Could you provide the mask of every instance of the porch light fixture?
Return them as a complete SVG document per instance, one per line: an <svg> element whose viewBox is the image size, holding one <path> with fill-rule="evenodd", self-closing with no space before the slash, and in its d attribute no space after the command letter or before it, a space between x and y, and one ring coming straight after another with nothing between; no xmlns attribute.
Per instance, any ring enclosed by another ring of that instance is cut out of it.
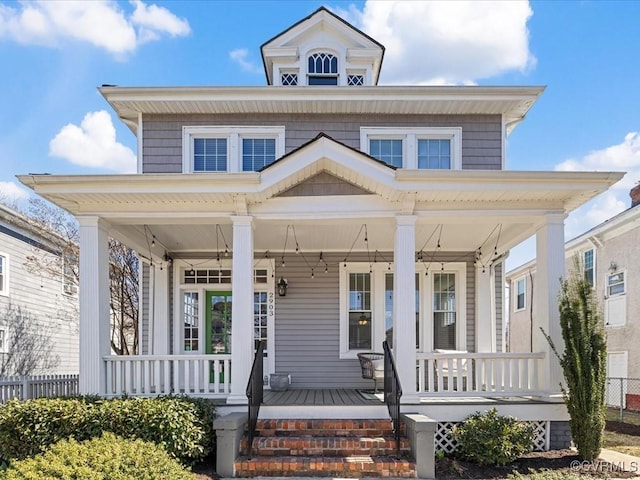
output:
<svg viewBox="0 0 640 480"><path fill-rule="evenodd" d="M286 296L287 288L288 288L288 284L287 280L282 277L281 276L277 284L279 297L280 296Z"/></svg>
<svg viewBox="0 0 640 480"><path fill-rule="evenodd" d="M615 261L611 261L608 269L609 273L614 273L616 272L618 267Z"/></svg>
<svg viewBox="0 0 640 480"><path fill-rule="evenodd" d="M367 325L368 321L368 319L367 317L364 313L360 315L358 322L361 326Z"/></svg>

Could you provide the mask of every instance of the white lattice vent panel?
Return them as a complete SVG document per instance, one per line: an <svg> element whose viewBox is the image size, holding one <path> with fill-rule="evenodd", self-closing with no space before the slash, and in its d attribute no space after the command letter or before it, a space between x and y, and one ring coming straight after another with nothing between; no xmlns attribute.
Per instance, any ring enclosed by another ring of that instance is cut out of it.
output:
<svg viewBox="0 0 640 480"><path fill-rule="evenodd" d="M532 421L528 423L534 426L535 430L534 432L533 449L535 451L545 451L547 443L546 441L548 433L547 424L549 423L545 421Z"/></svg>
<svg viewBox="0 0 640 480"><path fill-rule="evenodd" d="M452 430L458 422L438 422L434 439L436 453L437 452L442 450L445 454L449 454L453 452L457 449L457 443L453 438L451 434ZM533 446L533 451L545 451L547 443L546 441L548 433L548 422L544 421L530 421L529 424L533 425L535 429L534 433Z"/></svg>
<svg viewBox="0 0 640 480"><path fill-rule="evenodd" d="M452 438L451 432L457 422L439 422L437 426L434 439L436 451L442 451L446 454L449 454L456 450L457 446L457 442Z"/></svg>

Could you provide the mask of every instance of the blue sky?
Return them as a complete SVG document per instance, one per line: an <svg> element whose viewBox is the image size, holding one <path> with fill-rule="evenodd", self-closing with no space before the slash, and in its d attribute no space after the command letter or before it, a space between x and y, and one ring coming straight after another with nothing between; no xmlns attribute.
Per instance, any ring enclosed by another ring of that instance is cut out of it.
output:
<svg viewBox="0 0 640 480"><path fill-rule="evenodd" d="M113 173L135 169L135 137L116 117L95 88L103 84L130 86L169 85L265 85L258 46L324 4L387 46L381 84L412 84L547 85L545 93L508 139L508 168L519 170L621 170L629 172L621 183L569 217L566 224L567 240L629 206L628 190L640 179L640 28L640 2L626 1L514 2L332 2L323 4L309 1L191 1L71 2L39 1L9 2L0 0L0 162L0 199L24 198L25 192L17 183L16 174L49 172L54 174ZM512 251L509 267L533 256L532 242Z"/></svg>

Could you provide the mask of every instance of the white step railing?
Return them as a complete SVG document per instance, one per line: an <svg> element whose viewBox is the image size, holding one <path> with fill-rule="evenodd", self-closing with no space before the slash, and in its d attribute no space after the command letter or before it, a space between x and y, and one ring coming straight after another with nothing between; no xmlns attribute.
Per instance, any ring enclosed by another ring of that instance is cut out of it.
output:
<svg viewBox="0 0 640 480"><path fill-rule="evenodd" d="M538 382L538 376L545 353L478 353L456 352L454 353L417 353L418 363L417 367L418 373L417 386L418 392L435 396L466 396L489 397L520 395L537 395L541 394Z"/></svg>
<svg viewBox="0 0 640 480"><path fill-rule="evenodd" d="M78 395L78 375L68 374L70 375L46 375L24 376L0 377L0 403L4 403L15 398L22 400L44 397L54 397Z"/></svg>
<svg viewBox="0 0 640 480"><path fill-rule="evenodd" d="M230 392L231 355L226 354L204 355L184 354L180 355L148 355L110 356L104 357L106 372L105 395L110 396L150 396L174 394L185 394L197 396L227 396Z"/></svg>

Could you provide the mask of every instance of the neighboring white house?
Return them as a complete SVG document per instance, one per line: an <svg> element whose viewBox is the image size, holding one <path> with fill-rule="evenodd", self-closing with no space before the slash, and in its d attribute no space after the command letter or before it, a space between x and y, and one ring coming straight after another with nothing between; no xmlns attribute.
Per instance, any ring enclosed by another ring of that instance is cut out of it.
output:
<svg viewBox="0 0 640 480"><path fill-rule="evenodd" d="M640 297L633 292L638 292L637 283L640 278L640 185L636 185L630 192L631 207L565 243L566 266L570 267L574 256L578 256L602 306L607 338L608 356L608 377L640 378ZM532 318L537 316L536 305L531 300L532 293L538 288L536 276L536 261L531 261L508 272L506 279L511 293L508 344L511 351L531 351ZM640 396L634 400L636 406L640 408ZM611 392L610 397L619 398L619 393Z"/></svg>
<svg viewBox="0 0 640 480"><path fill-rule="evenodd" d="M76 374L79 370L79 347L78 296L76 280L64 275L63 266L59 252L48 236L22 215L5 206L0 204L0 316L11 306L17 308L34 319L32 328L26 335L45 336L49 338L52 350L46 361L51 365L47 368L38 367L32 374ZM20 335L12 325L4 323L0 327L0 353L5 359L13 346L28 349L30 344L28 340L16 341L15 336ZM37 257L41 264L60 265L59 275L53 276L41 270L36 270L27 266L28 257ZM42 354L31 351L31 355L38 356Z"/></svg>
<svg viewBox="0 0 640 480"><path fill-rule="evenodd" d="M217 398L229 405L246 404L245 392L257 340L266 340L265 373L287 372L293 389L367 388L372 381L362 379L357 353L381 350L383 340L390 339L403 390L402 410L423 413L440 421L460 421L486 401L505 412L536 421L567 421L566 409L556 395L562 372L542 335L533 338L533 352L501 353L504 286L503 260L511 247L536 234L539 288L533 301L544 314L535 321L561 343L557 309L557 280L564 272L564 220L567 214L621 179L621 173L506 171L506 137L525 117L545 88L539 86L377 86L385 48L323 7L261 46L268 85L259 87L102 87L98 90L138 139L138 172L131 175L21 175L19 181L76 216L80 224L80 317L81 355L80 388L83 393L149 395L176 391ZM143 263L141 294L141 356L110 356L107 238L111 235L137 251ZM522 397L522 403L495 402L496 397Z"/></svg>

